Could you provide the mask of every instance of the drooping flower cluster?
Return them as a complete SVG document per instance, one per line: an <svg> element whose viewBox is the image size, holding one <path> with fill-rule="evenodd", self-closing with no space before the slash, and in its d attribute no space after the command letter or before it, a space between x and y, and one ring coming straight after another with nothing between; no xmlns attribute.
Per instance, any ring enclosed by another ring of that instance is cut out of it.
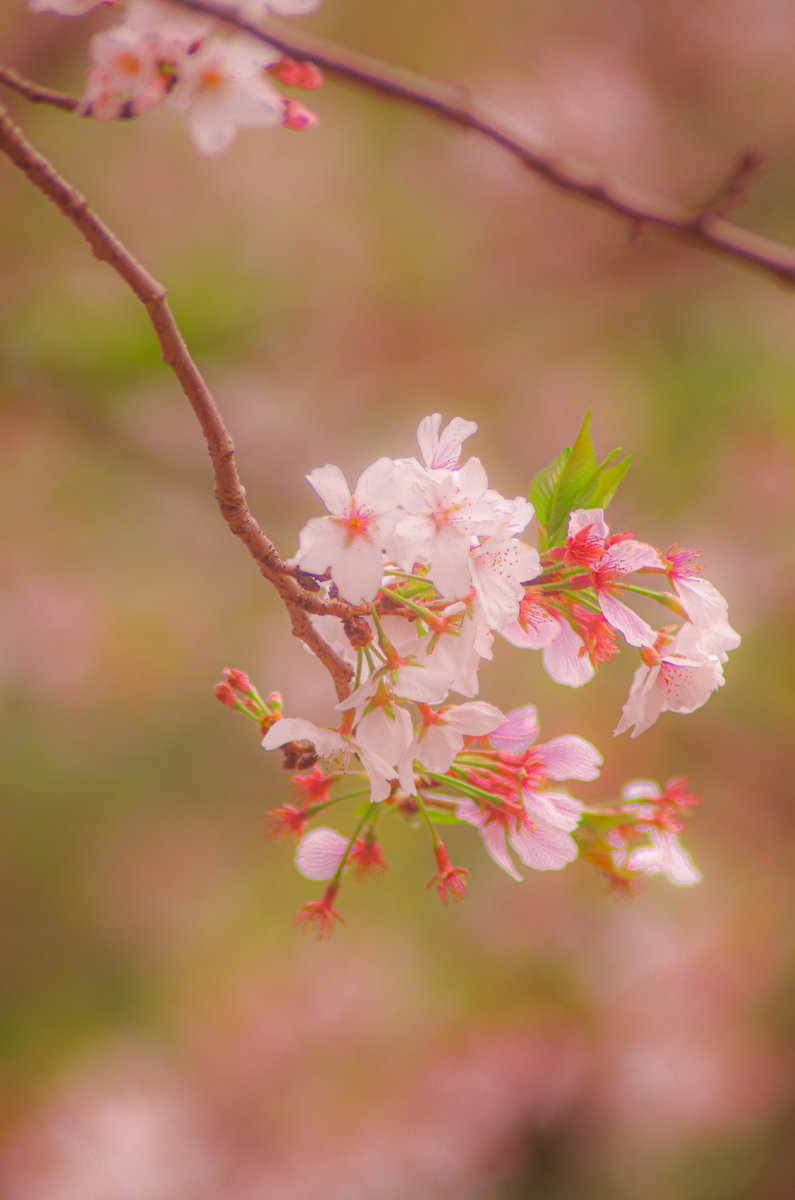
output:
<svg viewBox="0 0 795 1200"><path fill-rule="evenodd" d="M444 901L467 894L467 871L453 866L437 826L452 823L475 826L491 859L518 880L518 864L538 870L560 870L580 856L600 866L613 885L628 891L639 876L661 873L678 885L692 884L700 876L677 839L695 799L680 780L662 790L645 780L627 786L618 804L594 807L575 797L561 783L594 781L603 761L596 747L574 734L539 744L537 711L530 704L507 715L478 698L480 662L491 657L495 633L517 647L539 650L550 677L568 686L581 687L626 643L641 659L616 732L644 732L663 711L692 712L724 682L723 666L740 639L729 624L726 601L698 572L698 555L674 547L666 553L626 532L611 533L603 513L626 466L595 459L587 421L574 446L537 477L530 489L538 519L538 549L523 540L535 508L525 497L507 498L491 488L479 459L461 460L463 444L477 426L457 418L444 427L438 413L419 426L420 458L379 459L362 473L352 491L337 466L319 467L306 477L328 511L303 527L294 564L297 576L349 610L349 618L312 616L317 631L350 667L354 683L326 726L283 715L278 694L263 702L242 672L228 672L216 694L258 722L266 750L281 749L294 783L297 801L270 810L270 835L297 838L296 866L306 878L328 881L324 897L307 905L301 917L323 936L341 919L334 905L344 876L351 869L360 877L387 867L377 831L384 814L395 813L428 829L438 870L431 881ZM355 826L348 836L324 824L326 811L346 799L355 808ZM658 603L683 623L655 628L633 605ZM637 576L670 583L670 590L640 586Z"/></svg>
<svg viewBox="0 0 795 1200"><path fill-rule="evenodd" d="M316 115L298 100L283 96L274 83L305 90L320 87L323 76L313 64L296 62L248 35L225 31L217 20L157 0L27 0L33 12L48 12L74 18L104 6L121 10L121 23L90 38L91 65L82 102L83 111L100 120L137 117L167 102L184 113L190 135L201 154L215 155L227 148L241 127L282 126L299 131L317 124ZM235 6L239 14L256 21L269 15L300 16L315 10L321 0L247 0Z"/></svg>

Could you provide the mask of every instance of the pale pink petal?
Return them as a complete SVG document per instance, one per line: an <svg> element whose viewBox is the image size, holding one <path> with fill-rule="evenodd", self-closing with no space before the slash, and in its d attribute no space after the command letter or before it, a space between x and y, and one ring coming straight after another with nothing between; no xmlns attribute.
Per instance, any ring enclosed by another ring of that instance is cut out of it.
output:
<svg viewBox="0 0 795 1200"><path fill-rule="evenodd" d="M630 853L627 864L630 870L639 871L649 875L663 874L675 886L693 886L702 880L702 874L695 865L690 855L679 843L678 835L650 830L651 845L634 848Z"/></svg>
<svg viewBox="0 0 795 1200"><path fill-rule="evenodd" d="M595 670L582 640L565 620L560 620L559 625L559 634L544 650L542 660L545 669L552 679L559 683L572 687L580 687L594 678Z"/></svg>
<svg viewBox="0 0 795 1200"><path fill-rule="evenodd" d="M552 643L559 634L561 623L545 609L539 605L525 606L522 615L522 624L517 621L499 630L502 637L517 647L538 650Z"/></svg>
<svg viewBox="0 0 795 1200"><path fill-rule="evenodd" d="M489 740L494 748L512 753L521 753L532 745L536 740L539 730L536 706L529 705L517 709L508 714L502 724L490 733Z"/></svg>
<svg viewBox="0 0 795 1200"><path fill-rule="evenodd" d="M395 491L395 465L393 459L382 457L367 468L358 479L354 492L357 502L368 510L375 512L385 512L392 508L396 502Z"/></svg>
<svg viewBox="0 0 795 1200"><path fill-rule="evenodd" d="M463 442L478 429L477 423L460 418L453 418L440 434L441 414L435 413L423 419L418 427L417 438L424 461L427 468L452 470L457 467L461 452Z"/></svg>
<svg viewBox="0 0 795 1200"><path fill-rule="evenodd" d="M492 860L517 881L521 881L521 877L507 851L506 842L506 829L499 821L487 821L477 805L470 801L462 801L457 808L457 815L459 819L474 825L481 831L485 847Z"/></svg>
<svg viewBox="0 0 795 1200"><path fill-rule="evenodd" d="M342 551L338 553L329 568L332 579L339 591L341 598L354 605L368 603L374 599L381 585L383 574L383 553L378 546L365 537L357 537L347 543Z"/></svg>
<svg viewBox="0 0 795 1200"><path fill-rule="evenodd" d="M310 741L314 746L318 754L323 757L348 751L348 745L339 732L317 726L307 720L295 718L282 718L268 730L262 742L263 748L270 750L292 741Z"/></svg>
<svg viewBox="0 0 795 1200"><path fill-rule="evenodd" d="M627 539L612 545L608 548L604 557L599 564L599 570L611 570L626 574L645 568L660 568L664 561L659 550L648 544L631 539Z"/></svg>
<svg viewBox="0 0 795 1200"><path fill-rule="evenodd" d="M349 843L347 838L330 828L316 828L305 835L299 843L295 855L295 864L299 872L305 877L312 880L324 880L331 879L338 869Z"/></svg>
<svg viewBox="0 0 795 1200"><path fill-rule="evenodd" d="M316 468L306 476L308 482L323 502L329 512L335 515L343 515L349 511L352 499L350 491L344 475L338 466L331 464L327 464L322 467Z"/></svg>
<svg viewBox="0 0 795 1200"><path fill-rule="evenodd" d="M689 713L701 707L715 690L725 683L722 666L716 658L699 666L683 665L665 660L661 663L657 687L664 699L665 708L673 712Z"/></svg>
<svg viewBox="0 0 795 1200"><path fill-rule="evenodd" d="M642 799L656 799L662 794L662 790L656 781L645 779L639 779L628 782L622 789L621 796L624 801L632 801Z"/></svg>
<svg viewBox="0 0 795 1200"><path fill-rule="evenodd" d="M651 668L641 664L634 675L629 697L623 708L621 718L614 732L616 736L634 726L631 737L636 737L653 725L663 710L664 698L661 690L656 685L660 670L659 665Z"/></svg>
<svg viewBox="0 0 795 1200"><path fill-rule="evenodd" d="M608 591L600 589L597 594L599 605L605 618L611 626L621 632L629 644L636 647L647 646L654 646L657 635L650 625L626 605Z"/></svg>
<svg viewBox="0 0 795 1200"><path fill-rule="evenodd" d="M569 833L579 825L584 809L582 802L564 791L546 791L542 792L524 792L523 797L527 813L532 821L545 827L559 829Z"/></svg>
<svg viewBox="0 0 795 1200"><path fill-rule="evenodd" d="M504 722L504 714L496 707L487 703L478 701L473 701L449 708L443 715L444 724L450 726L467 735L478 736L489 734Z"/></svg>
<svg viewBox="0 0 795 1200"><path fill-rule="evenodd" d="M560 870L578 857L578 845L567 832L557 829L550 829L534 826L530 829L523 827L509 835L510 843L522 861L528 866L537 870Z"/></svg>
<svg viewBox="0 0 795 1200"><path fill-rule="evenodd" d="M728 623L728 606L724 597L711 583L701 578L681 578L673 577L673 582L681 603L690 621L695 625L713 633L712 645L717 653L729 651L738 648L742 639Z"/></svg>
<svg viewBox="0 0 795 1200"><path fill-rule="evenodd" d="M554 739L543 745L538 746L535 752L537 759L543 764L547 776L553 780L576 779L586 781L595 780L599 775L603 757L593 745L578 735L566 735Z"/></svg>
<svg viewBox="0 0 795 1200"><path fill-rule="evenodd" d="M469 555L470 535L454 527L448 526L438 532L430 548L430 577L441 595L446 598L463 597L469 592L471 585L469 565Z"/></svg>
<svg viewBox="0 0 795 1200"><path fill-rule="evenodd" d="M458 730L446 725L438 724L426 728L419 733L415 743L414 755L427 770L442 774L448 770L457 754L463 747L464 737Z"/></svg>
<svg viewBox="0 0 795 1200"><path fill-rule="evenodd" d="M349 540L347 532L341 523L329 517L316 517L310 519L304 526L299 535L299 549L294 561L306 571L319 574L325 573L331 564L345 549Z"/></svg>
<svg viewBox="0 0 795 1200"><path fill-rule="evenodd" d="M600 509L577 509L570 514L568 529L568 536L572 537L591 526L591 532L594 537L604 540L609 534L609 528L604 519L604 511Z"/></svg>

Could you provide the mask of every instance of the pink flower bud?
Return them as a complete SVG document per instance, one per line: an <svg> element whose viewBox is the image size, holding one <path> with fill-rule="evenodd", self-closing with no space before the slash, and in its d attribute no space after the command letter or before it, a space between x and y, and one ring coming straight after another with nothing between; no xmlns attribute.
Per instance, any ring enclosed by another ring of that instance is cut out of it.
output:
<svg viewBox="0 0 795 1200"><path fill-rule="evenodd" d="M233 709L237 707L238 699L233 689L226 682L218 682L214 688L214 696L222 703Z"/></svg>
<svg viewBox="0 0 795 1200"><path fill-rule="evenodd" d="M299 102L291 99L285 99L282 125L286 128L296 131L302 131L314 127L318 124L318 118L316 114Z"/></svg>
<svg viewBox="0 0 795 1200"><path fill-rule="evenodd" d="M224 677L227 683L234 689L247 693L253 689L248 675L244 672L238 669L226 668L224 671Z"/></svg>

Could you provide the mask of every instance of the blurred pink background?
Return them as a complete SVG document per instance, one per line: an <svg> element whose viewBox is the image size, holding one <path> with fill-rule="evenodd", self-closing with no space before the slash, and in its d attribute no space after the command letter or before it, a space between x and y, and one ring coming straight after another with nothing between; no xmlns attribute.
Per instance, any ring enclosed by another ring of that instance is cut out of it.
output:
<svg viewBox="0 0 795 1200"><path fill-rule="evenodd" d="M218 515L201 435L134 299L11 165L0 162L0 389L3 457L0 628L4 825L2 846L0 1172L12 1200L404 1200L671 1200L786 1200L795 1195L793 881L795 354L792 293L749 270L648 232L633 240L619 222L555 193L481 141L342 84L313 96L322 124L312 133L245 132L222 160L199 159L174 111L111 127L4 97L27 130L169 289L173 308L233 431L252 508L286 556L317 505L303 475L330 460L353 476L377 456L413 454L416 422L431 410L480 422L472 447L500 491L514 496L573 436L589 406L598 450L622 444L634 459L612 519L661 545L698 546L745 642L727 668L728 685L692 718L668 715L637 742L611 737L634 667L626 654L582 692L553 686L536 657L501 648L483 676L482 696L504 708L538 702L545 736L579 731L606 753L605 775L582 793L607 800L630 777L688 774L704 798L687 839L706 881L688 892L654 880L633 903L617 903L585 864L516 885L487 861L473 832L454 829L450 844L472 874L468 903L444 910L424 887L433 865L411 829L396 830L387 878L345 890L346 925L327 946L305 939L290 922L314 888L294 874L289 848L263 841L262 814L285 796L285 779L247 727L213 701L212 686L226 664L248 669L263 692L279 688L293 713L326 721L334 698L326 676L287 635L286 616ZM684 201L708 197L748 145L769 157L735 219L795 244L795 8L785 0L664 0L652 6L621 0L499 0L490 6L329 0L303 25L320 36L469 88L551 149ZM34 17L13 2L0 13L3 59L46 84L80 91L89 33L110 20Z"/></svg>

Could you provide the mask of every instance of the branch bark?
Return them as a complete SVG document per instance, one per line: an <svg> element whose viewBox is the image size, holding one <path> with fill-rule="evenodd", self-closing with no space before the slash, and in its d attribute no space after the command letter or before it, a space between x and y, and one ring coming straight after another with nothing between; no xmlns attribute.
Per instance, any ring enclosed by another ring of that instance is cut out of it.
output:
<svg viewBox="0 0 795 1200"><path fill-rule="evenodd" d="M528 170L560 190L630 222L634 229L647 226L662 230L700 248L753 266L785 283L795 283L795 249L730 222L717 210L706 210L702 203L690 207L636 188L620 180L600 181L592 167L546 154L483 104L464 101L465 89L447 86L334 47L305 35L287 38L244 17L236 7L211 0L170 0L181 7L213 17L277 49L289 57L312 62L329 75L421 109L446 122L479 135L502 148Z"/></svg>
<svg viewBox="0 0 795 1200"><path fill-rule="evenodd" d="M166 289L141 265L115 234L93 211L79 191L61 176L52 164L36 149L12 119L6 107L0 103L0 149L81 233L97 259L106 263L120 276L144 307L160 345L163 360L173 371L200 425L209 452L215 480L215 497L228 528L245 546L264 576L276 589L289 612L293 633L315 653L332 677L339 699L349 695L352 670L318 634L310 619L310 613L351 616L350 606L321 600L301 587L251 513L237 469L234 445L206 383L189 352L166 299Z"/></svg>

